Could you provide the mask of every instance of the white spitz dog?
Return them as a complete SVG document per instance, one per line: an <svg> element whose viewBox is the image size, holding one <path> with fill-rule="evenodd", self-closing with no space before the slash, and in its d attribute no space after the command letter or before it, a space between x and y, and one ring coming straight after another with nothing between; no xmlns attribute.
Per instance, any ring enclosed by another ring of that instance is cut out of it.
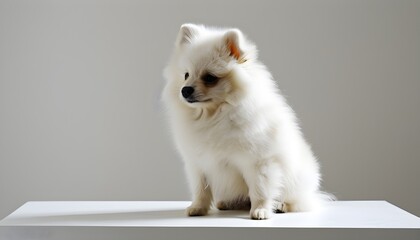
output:
<svg viewBox="0 0 420 240"><path fill-rule="evenodd" d="M263 64L258 61L256 47L237 29L220 29L191 24L183 24L180 29L175 45L174 53L164 73L167 83L162 95L167 108L176 145L183 158L194 201L186 211L189 216L206 215L213 203L221 210L250 208L250 216L254 219L267 219L275 212L306 211L315 209L333 196L319 190L321 177L317 160L302 134L293 111L279 91L271 75Z"/></svg>

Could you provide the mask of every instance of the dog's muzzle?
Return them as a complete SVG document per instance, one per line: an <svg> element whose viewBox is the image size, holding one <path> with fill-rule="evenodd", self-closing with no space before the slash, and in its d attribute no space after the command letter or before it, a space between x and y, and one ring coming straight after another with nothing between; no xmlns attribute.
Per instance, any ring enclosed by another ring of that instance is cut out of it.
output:
<svg viewBox="0 0 420 240"><path fill-rule="evenodd" d="M183 87L181 91L182 95L187 101L191 103L196 102L196 100L193 96L194 90L194 88L190 86L185 86L187 87Z"/></svg>

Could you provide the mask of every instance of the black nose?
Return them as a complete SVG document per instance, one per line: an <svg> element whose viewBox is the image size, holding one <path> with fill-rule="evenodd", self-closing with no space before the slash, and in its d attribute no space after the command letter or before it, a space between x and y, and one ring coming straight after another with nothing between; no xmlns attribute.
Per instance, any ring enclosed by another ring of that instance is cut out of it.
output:
<svg viewBox="0 0 420 240"><path fill-rule="evenodd" d="M185 86L187 87L183 87L181 91L184 98L188 98L189 97L193 94L194 90L194 88L189 86Z"/></svg>

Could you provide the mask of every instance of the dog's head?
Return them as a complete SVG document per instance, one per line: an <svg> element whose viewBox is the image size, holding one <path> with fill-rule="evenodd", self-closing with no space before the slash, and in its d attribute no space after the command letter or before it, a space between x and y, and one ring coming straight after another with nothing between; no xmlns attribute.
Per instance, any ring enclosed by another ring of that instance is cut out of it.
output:
<svg viewBox="0 0 420 240"><path fill-rule="evenodd" d="M168 71L169 79L175 87L177 92L178 98L189 107L206 107L215 106L227 101L228 97L241 87L239 83L235 80L241 72L237 71L250 60L255 58L256 53L254 45L249 43L239 29L212 29L199 25L189 24L185 24L181 26L177 39L175 49L175 53Z"/></svg>

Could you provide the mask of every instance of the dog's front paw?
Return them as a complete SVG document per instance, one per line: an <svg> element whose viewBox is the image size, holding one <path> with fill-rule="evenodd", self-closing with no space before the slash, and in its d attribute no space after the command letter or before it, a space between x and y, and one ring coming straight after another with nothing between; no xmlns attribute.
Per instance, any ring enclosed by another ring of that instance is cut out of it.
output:
<svg viewBox="0 0 420 240"><path fill-rule="evenodd" d="M194 206L192 205L186 209L186 212L188 216L202 216L207 215L208 211L208 208Z"/></svg>
<svg viewBox="0 0 420 240"><path fill-rule="evenodd" d="M271 217L272 213L273 212L269 210L271 209L261 208L257 208L253 210L251 210L251 218L255 220L262 220L269 219Z"/></svg>

